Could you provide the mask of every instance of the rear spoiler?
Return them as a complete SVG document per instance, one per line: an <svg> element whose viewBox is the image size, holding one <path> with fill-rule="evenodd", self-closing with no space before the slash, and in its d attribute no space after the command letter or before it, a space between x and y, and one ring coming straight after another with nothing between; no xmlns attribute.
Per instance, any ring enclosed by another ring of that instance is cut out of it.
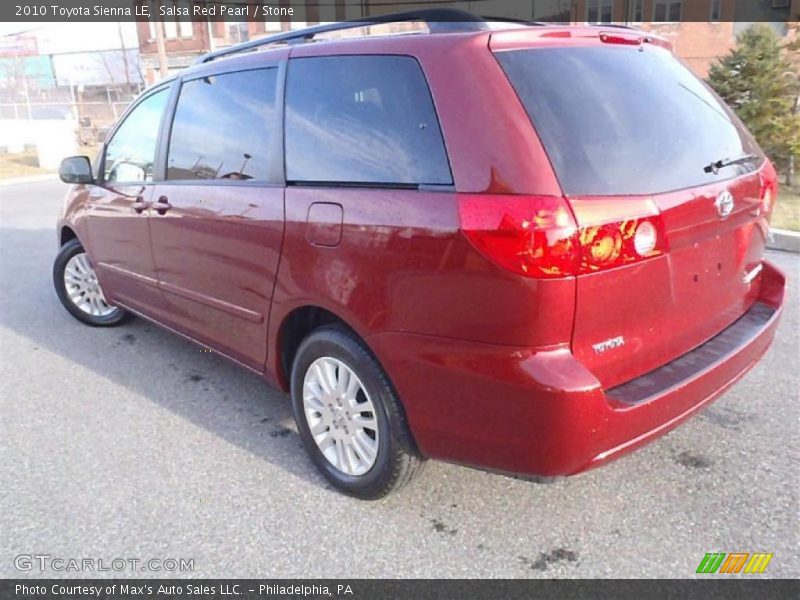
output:
<svg viewBox="0 0 800 600"><path fill-rule="evenodd" d="M647 31L625 26L608 25L590 26L565 26L554 25L533 28L498 30L492 32L489 42L490 50L507 50L537 47L547 47L569 45L591 45L598 42L608 44L637 45L650 44L664 48L674 54L674 48L671 42L665 38Z"/></svg>

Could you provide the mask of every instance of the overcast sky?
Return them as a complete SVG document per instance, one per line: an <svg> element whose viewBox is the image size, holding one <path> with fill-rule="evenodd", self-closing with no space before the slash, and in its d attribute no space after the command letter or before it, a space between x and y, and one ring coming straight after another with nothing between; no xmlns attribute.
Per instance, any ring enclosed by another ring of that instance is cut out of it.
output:
<svg viewBox="0 0 800 600"><path fill-rule="evenodd" d="M119 23L115 22L30 22L28 23L0 23L0 36L28 32L36 37L38 49L41 54L96 51L121 48L120 34L122 34L126 48L138 48L138 37L136 31L136 23L132 22Z"/></svg>
<svg viewBox="0 0 800 600"><path fill-rule="evenodd" d="M51 23L33 22L16 22L12 23L6 22L0 22L0 36L8 35L28 30L50 24Z"/></svg>

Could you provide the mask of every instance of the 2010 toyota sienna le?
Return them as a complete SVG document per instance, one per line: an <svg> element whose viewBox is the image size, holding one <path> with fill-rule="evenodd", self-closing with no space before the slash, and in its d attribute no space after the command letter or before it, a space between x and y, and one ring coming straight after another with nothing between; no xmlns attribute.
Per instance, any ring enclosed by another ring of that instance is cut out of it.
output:
<svg viewBox="0 0 800 600"><path fill-rule="evenodd" d="M85 157L66 158L60 176L72 185L57 227L60 249L53 268L56 292L69 313L90 326L117 325L130 313L145 317L231 359L290 393L300 436L315 465L339 490L361 498L377 498L403 485L429 457L507 473L546 477L576 474L610 460L666 432L716 398L752 367L770 345L784 302L784 276L762 257L777 185L775 169L731 110L674 57L666 41L624 28L523 24L498 26L476 18L443 23L440 10L385 19L429 21L427 33L319 40L319 34L356 25L340 23L277 35L206 55L183 73L146 91L122 117L93 164Z"/></svg>

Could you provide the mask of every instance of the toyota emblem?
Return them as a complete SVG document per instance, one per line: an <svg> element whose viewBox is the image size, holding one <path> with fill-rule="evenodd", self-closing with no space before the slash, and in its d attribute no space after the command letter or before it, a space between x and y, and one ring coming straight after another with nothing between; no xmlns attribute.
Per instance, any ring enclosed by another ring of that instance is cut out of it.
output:
<svg viewBox="0 0 800 600"><path fill-rule="evenodd" d="M734 199L732 194L727 189L718 195L715 202L715 206L720 217L724 219L730 215L734 207Z"/></svg>

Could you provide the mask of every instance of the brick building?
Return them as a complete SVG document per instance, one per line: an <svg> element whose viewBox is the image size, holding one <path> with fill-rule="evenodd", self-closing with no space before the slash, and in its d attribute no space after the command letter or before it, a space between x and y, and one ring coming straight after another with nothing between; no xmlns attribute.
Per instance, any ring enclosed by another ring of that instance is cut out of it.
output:
<svg viewBox="0 0 800 600"><path fill-rule="evenodd" d="M713 60L726 53L735 46L737 35L753 21L771 21L780 34L785 35L789 31L783 23L792 15L800 15L800 0L540 0L524 2L464 0L447 5L479 14L494 13L521 19L568 21L574 23L613 23L629 25L656 33L668 39L673 45L677 54L700 76L705 77ZM319 23L442 5L441 0L412 0L406 3L377 0L272 0L271 5L294 9L293 18L282 22L252 19L246 23L214 22L191 20L164 23L169 71L177 71L189 65L195 57L211 50L291 28L299 28ZM153 23L139 22L138 27L142 67L146 78L151 83L159 78L155 27ZM203 4L203 0L174 0L176 6Z"/></svg>
<svg viewBox="0 0 800 600"><path fill-rule="evenodd" d="M245 22L219 22L187 18L176 22L164 21L165 43L169 72L178 71L186 67L198 56L212 50L289 29L296 29L324 22L330 22L362 17L365 11L362 0L274 0L268 4L285 8L293 8L293 17L282 21L253 18ZM157 51L155 22L137 22L137 28L142 66L147 82L152 83L160 78ZM173 0L175 7L188 7L194 4L206 4L201 0ZM266 0L249 0L254 4L266 3ZM156 13L151 8L151 15Z"/></svg>
<svg viewBox="0 0 800 600"><path fill-rule="evenodd" d="M800 12L800 0L572 0L569 20L573 22L606 23L619 23L641 28L665 37L673 44L676 54L701 77L705 77L713 60L731 50L736 45L736 36L755 20L772 22L779 34L784 35L789 31L781 22Z"/></svg>

